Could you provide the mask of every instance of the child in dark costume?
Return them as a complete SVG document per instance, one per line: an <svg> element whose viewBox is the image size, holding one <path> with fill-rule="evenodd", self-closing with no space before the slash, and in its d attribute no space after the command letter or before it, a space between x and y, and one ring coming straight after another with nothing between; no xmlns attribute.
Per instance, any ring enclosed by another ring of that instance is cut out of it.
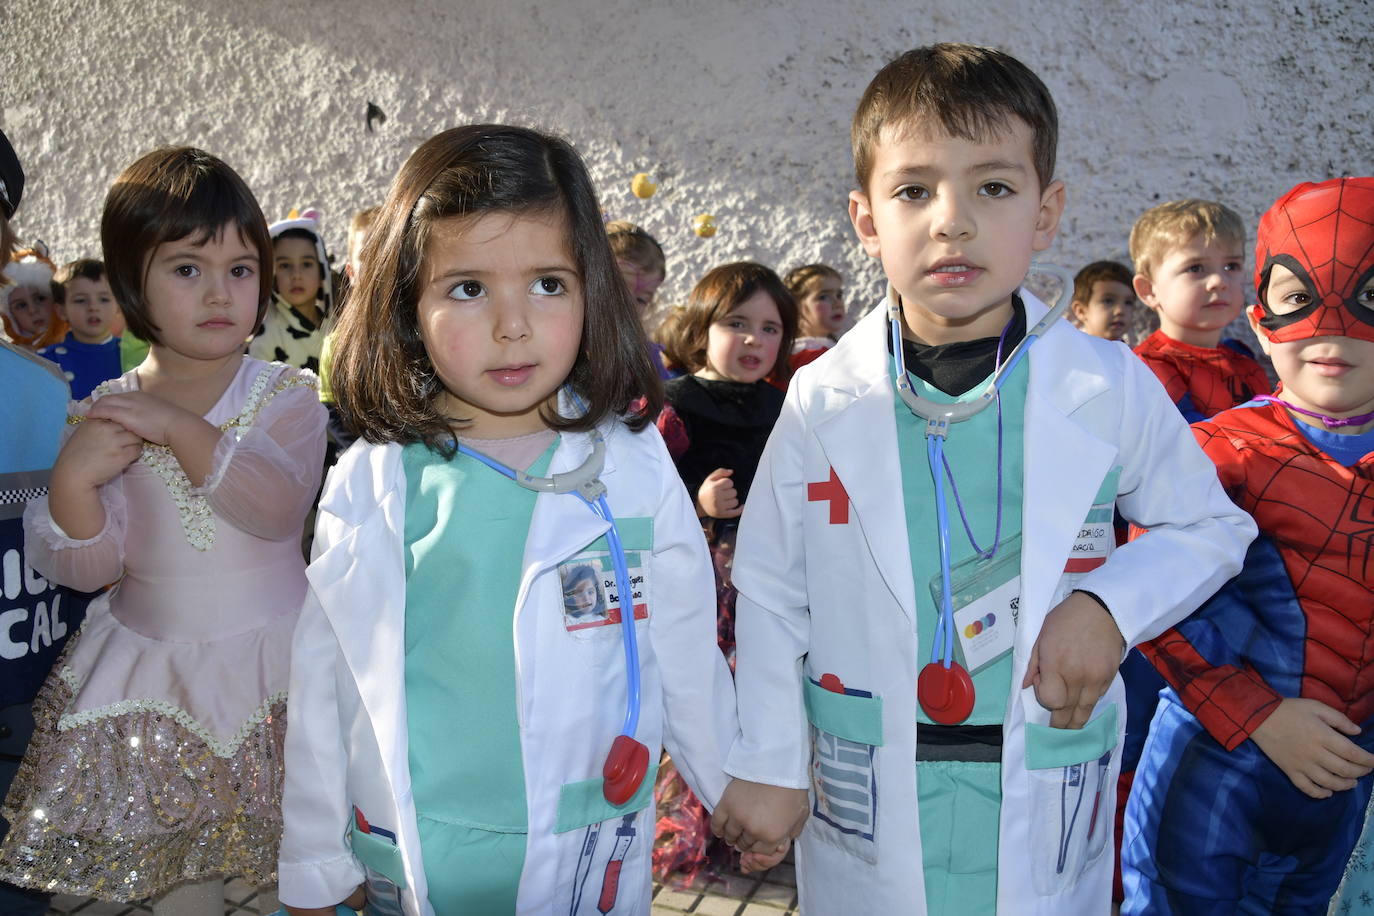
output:
<svg viewBox="0 0 1374 916"><path fill-rule="evenodd" d="M797 322L795 302L776 273L761 264L742 262L723 265L707 273L694 288L685 307L673 317L667 355L672 363L685 367L688 373L665 384L666 405L657 422L706 531L716 572L718 644L733 668L735 590L730 577L738 522L764 446L781 409L784 394L765 380L771 374L785 379ZM660 880L674 871L688 882L707 862L708 816L671 766L665 763L658 780L659 820L654 856L654 873Z"/></svg>

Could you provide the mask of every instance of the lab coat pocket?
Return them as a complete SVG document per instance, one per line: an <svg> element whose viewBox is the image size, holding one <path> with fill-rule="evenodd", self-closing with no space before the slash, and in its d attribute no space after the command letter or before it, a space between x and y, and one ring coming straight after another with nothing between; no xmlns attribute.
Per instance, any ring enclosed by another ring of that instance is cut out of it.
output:
<svg viewBox="0 0 1374 916"><path fill-rule="evenodd" d="M599 778L564 784L560 791L554 832L558 834L606 821L639 811L653 802L653 792L659 767L651 763L639 788L624 805L614 805L605 798L603 791L604 780Z"/></svg>
<svg viewBox="0 0 1374 916"><path fill-rule="evenodd" d="M804 679L804 696L811 729L812 818L809 829L817 837L869 862L876 863L876 819L878 800L877 748L883 745L882 699L863 691L846 689L833 675L825 675L819 682L809 678Z"/></svg>
<svg viewBox="0 0 1374 916"><path fill-rule="evenodd" d="M562 596L563 622L567 631L578 639L620 639L620 631L615 627L623 621L623 603L616 572L616 556L606 536L602 536L570 558L558 564L557 569ZM616 525L624 552L635 621L643 621L649 616L649 565L653 543L653 517L626 517L617 520Z"/></svg>
<svg viewBox="0 0 1374 916"><path fill-rule="evenodd" d="M350 830L350 840L353 854L364 867L367 898L366 916L402 916L401 889L406 887L403 858L394 838L390 831L368 825L355 808L355 821Z"/></svg>
<svg viewBox="0 0 1374 916"><path fill-rule="evenodd" d="M1081 729L1062 729L1027 723L1025 732L1028 797L1031 826L1034 888L1039 895L1053 896L1073 887L1089 865L1101 855L1113 828L1116 783L1111 778L1118 733L1118 707L1113 702Z"/></svg>

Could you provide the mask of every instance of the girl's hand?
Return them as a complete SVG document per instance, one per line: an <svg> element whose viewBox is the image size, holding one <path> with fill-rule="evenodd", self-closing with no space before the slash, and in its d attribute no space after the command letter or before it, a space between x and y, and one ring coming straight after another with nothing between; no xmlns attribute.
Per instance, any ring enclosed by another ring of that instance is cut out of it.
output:
<svg viewBox="0 0 1374 916"><path fill-rule="evenodd" d="M740 859L740 872L746 875L770 869L780 863L785 857L791 845L791 840L787 840L771 852L767 853L750 852L742 853Z"/></svg>
<svg viewBox="0 0 1374 916"><path fill-rule="evenodd" d="M173 429L177 424L186 422L188 418L200 422L204 422L201 418L154 395L138 391L104 396L95 402L90 409L87 417L113 421L145 440L160 445L169 445Z"/></svg>
<svg viewBox="0 0 1374 916"><path fill-rule="evenodd" d="M78 426L61 450L53 468L52 488L72 492L94 490L119 474L141 454L143 442L141 437L129 431L119 424L108 420L88 418Z"/></svg>
<svg viewBox="0 0 1374 916"><path fill-rule="evenodd" d="M1360 728L1340 712L1317 700L1298 698L1284 698L1273 712L1251 734L1251 738L1266 756L1277 765L1300 791L1315 799L1329 798L1335 792L1355 788L1359 779L1374 769L1374 755L1365 751L1347 737L1359 735Z"/></svg>
<svg viewBox="0 0 1374 916"><path fill-rule="evenodd" d="M739 517L742 513L743 508L732 480L733 469L719 468L709 474L699 489L697 496L698 504L703 514L715 518L723 519Z"/></svg>

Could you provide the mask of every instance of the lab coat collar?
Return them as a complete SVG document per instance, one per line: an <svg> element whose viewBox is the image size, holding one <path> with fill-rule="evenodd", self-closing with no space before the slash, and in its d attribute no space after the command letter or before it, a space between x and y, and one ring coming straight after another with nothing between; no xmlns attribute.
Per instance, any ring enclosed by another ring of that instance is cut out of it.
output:
<svg viewBox="0 0 1374 916"><path fill-rule="evenodd" d="M904 533L907 527L900 494L901 472L894 414L894 392L887 380L886 300L839 340L831 356L814 364L821 395L833 404L814 430L826 459L844 487L882 579L914 628L915 596L907 538L892 529L895 502Z"/></svg>
<svg viewBox="0 0 1374 916"><path fill-rule="evenodd" d="M1073 421L1074 412L1108 390L1111 373L1096 345L1065 320L1052 325L1029 349L1030 373L1026 400L1024 518L1038 520L1045 532L1057 532L1054 544L1030 537L1023 544L1023 607L1047 608L1078 529L1116 455L1116 449ZM892 520L894 491L901 479L894 418L895 394L889 380L888 297L838 342L833 356L814 363L818 386L836 403L814 430L829 461L845 487L880 572L908 618L914 622L914 590L907 537L894 537L881 520ZM1048 307L1023 287L1019 292L1026 309L1027 326L1032 327L1048 312ZM1041 622L1024 618L1017 632L1032 642ZM1022 658L1029 655L1030 641L1018 648ZM868 443L864 449L854 449L854 442Z"/></svg>
<svg viewBox="0 0 1374 916"><path fill-rule="evenodd" d="M332 625L344 659L353 674L369 718L374 722L387 779L402 793L409 785L408 747L405 741L404 662L405 601L404 526L406 483L399 444L373 445L360 442L348 451L331 473L331 483L320 505L323 525L332 527L332 541L307 568L307 576ZM537 570L586 546L609 527L574 495L539 494L526 547L526 561L516 608L522 606ZM588 433L564 433L549 465L551 474L575 469L592 452L591 437ZM356 626L356 606L372 607L375 615L370 626ZM609 443L601 478L610 488L615 485ZM602 432L608 440L615 434L613 419ZM547 563L530 564L530 557L549 558Z"/></svg>
<svg viewBox="0 0 1374 916"><path fill-rule="evenodd" d="M1077 330L1065 321L1054 325L1030 347L1029 358L1041 371L1032 370L1032 385L1043 389L1061 412L1067 415L1107 389L1100 355L1084 346ZM834 350L844 353L847 358L827 360L823 365L826 370L818 380L820 385L858 399L876 386L891 387L888 381L888 308L896 294L889 285L887 296L848 333L842 337ZM1048 306L1023 287L1018 292L1026 311L1027 329L1032 327L1049 311Z"/></svg>

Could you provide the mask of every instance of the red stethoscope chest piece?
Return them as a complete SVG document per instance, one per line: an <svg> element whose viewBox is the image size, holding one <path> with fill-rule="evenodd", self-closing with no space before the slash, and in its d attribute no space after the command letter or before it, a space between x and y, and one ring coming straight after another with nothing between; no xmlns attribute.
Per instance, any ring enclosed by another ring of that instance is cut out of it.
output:
<svg viewBox="0 0 1374 916"><path fill-rule="evenodd" d="M971 676L962 666L953 661L947 669L941 662L931 662L922 669L918 678L917 695L921 707L932 720L943 725L955 725L963 722L971 715L974 706L975 692Z"/></svg>
<svg viewBox="0 0 1374 916"><path fill-rule="evenodd" d="M603 767L603 796L613 805L624 805L633 797L640 787L646 775L649 762L649 755L647 747L630 736L621 733L614 741Z"/></svg>

